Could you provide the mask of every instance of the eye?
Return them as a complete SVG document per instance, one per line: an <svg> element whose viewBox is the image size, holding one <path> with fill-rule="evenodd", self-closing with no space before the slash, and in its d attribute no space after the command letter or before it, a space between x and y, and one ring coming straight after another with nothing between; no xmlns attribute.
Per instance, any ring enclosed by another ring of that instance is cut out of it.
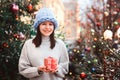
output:
<svg viewBox="0 0 120 80"><path fill-rule="evenodd" d="M53 23L49 23L50 26L53 26Z"/></svg>
<svg viewBox="0 0 120 80"><path fill-rule="evenodd" d="M47 24L43 22L42 24L41 22L41 25L45 25Z"/></svg>

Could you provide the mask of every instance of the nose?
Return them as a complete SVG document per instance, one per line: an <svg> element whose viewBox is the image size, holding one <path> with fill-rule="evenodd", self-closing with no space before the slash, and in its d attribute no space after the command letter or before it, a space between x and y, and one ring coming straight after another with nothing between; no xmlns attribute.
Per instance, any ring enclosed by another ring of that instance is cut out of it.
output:
<svg viewBox="0 0 120 80"><path fill-rule="evenodd" d="M50 28L50 25L48 24L47 23L46 28Z"/></svg>

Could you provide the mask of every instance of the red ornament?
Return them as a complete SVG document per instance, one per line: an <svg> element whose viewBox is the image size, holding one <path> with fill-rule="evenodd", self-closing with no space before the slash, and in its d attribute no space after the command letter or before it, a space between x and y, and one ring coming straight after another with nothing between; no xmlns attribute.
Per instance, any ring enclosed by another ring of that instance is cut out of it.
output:
<svg viewBox="0 0 120 80"><path fill-rule="evenodd" d="M17 34L12 35L16 38L19 38L19 35Z"/></svg>
<svg viewBox="0 0 120 80"><path fill-rule="evenodd" d="M109 50L105 50L102 52L106 55L107 55L111 52Z"/></svg>
<svg viewBox="0 0 120 80"><path fill-rule="evenodd" d="M120 23L120 19L116 20Z"/></svg>
<svg viewBox="0 0 120 80"><path fill-rule="evenodd" d="M84 51L90 52L91 50L91 48L89 47L84 49L86 50Z"/></svg>
<svg viewBox="0 0 120 80"><path fill-rule="evenodd" d="M7 48L8 47L9 47L7 43L5 43L7 42L3 43L3 46Z"/></svg>
<svg viewBox="0 0 120 80"><path fill-rule="evenodd" d="M120 26L118 25L114 27L116 28L114 29L118 30L119 27L120 29Z"/></svg>
<svg viewBox="0 0 120 80"><path fill-rule="evenodd" d="M87 51L90 52L91 50L90 46L89 48L88 46Z"/></svg>
<svg viewBox="0 0 120 80"><path fill-rule="evenodd" d="M80 74L80 78L84 79L85 78L88 76L83 72Z"/></svg>
<svg viewBox="0 0 120 80"><path fill-rule="evenodd" d="M120 10L119 8L116 8L116 11L119 12Z"/></svg>
<svg viewBox="0 0 120 80"><path fill-rule="evenodd" d="M28 4L27 8L28 12L31 12L29 13L33 12L33 8L32 4Z"/></svg>
<svg viewBox="0 0 120 80"><path fill-rule="evenodd" d="M18 13L19 9L19 6L17 4L13 3L11 6L11 10L14 14Z"/></svg>
<svg viewBox="0 0 120 80"><path fill-rule="evenodd" d="M82 43L80 42L83 40L79 39L77 41L78 43Z"/></svg>
<svg viewBox="0 0 120 80"><path fill-rule="evenodd" d="M100 30L101 23L99 22L96 23L96 24L99 30Z"/></svg>
<svg viewBox="0 0 120 80"><path fill-rule="evenodd" d="M102 25L100 24L102 23L98 22L95 24L99 27Z"/></svg>
<svg viewBox="0 0 120 80"><path fill-rule="evenodd" d="M16 20L20 19L19 18L19 15L17 13L15 16Z"/></svg>

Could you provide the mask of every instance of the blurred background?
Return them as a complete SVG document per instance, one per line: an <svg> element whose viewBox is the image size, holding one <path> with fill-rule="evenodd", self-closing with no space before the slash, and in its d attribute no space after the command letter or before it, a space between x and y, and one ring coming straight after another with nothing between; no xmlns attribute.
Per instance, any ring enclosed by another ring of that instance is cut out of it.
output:
<svg viewBox="0 0 120 80"><path fill-rule="evenodd" d="M62 39L65 43L68 50L69 57L70 61L69 66L69 73L66 75L65 80L120 80L120 0L0 0L0 54L0 80L29 80L21 76L18 72L18 60L20 56L21 49L24 43L27 39L32 38L35 36L36 32L33 27L33 22L36 14L38 10L42 7L47 7L51 8L54 12L57 19L59 23L59 29L57 29L55 33L55 37Z"/></svg>

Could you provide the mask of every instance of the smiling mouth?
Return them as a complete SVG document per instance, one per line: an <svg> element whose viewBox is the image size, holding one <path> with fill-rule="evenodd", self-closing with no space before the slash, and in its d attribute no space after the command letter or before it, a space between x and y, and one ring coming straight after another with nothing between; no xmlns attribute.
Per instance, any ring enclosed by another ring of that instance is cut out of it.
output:
<svg viewBox="0 0 120 80"><path fill-rule="evenodd" d="M44 30L44 32L48 33L52 31L49 30Z"/></svg>

